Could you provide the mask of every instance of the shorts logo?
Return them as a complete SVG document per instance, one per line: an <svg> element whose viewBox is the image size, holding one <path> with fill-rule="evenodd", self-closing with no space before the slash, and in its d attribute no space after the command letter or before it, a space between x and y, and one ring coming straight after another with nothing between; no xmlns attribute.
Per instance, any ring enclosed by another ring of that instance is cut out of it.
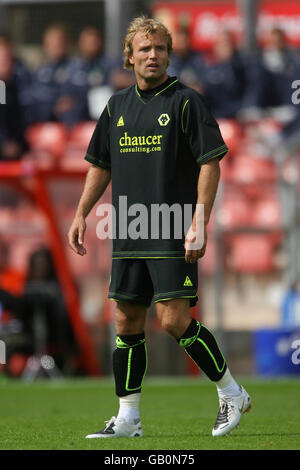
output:
<svg viewBox="0 0 300 470"><path fill-rule="evenodd" d="M120 116L119 121L118 119L117 127L124 126L124 121L123 116Z"/></svg>
<svg viewBox="0 0 300 470"><path fill-rule="evenodd" d="M186 276L184 284L184 286L193 286L193 284L189 277L187 276Z"/></svg>
<svg viewBox="0 0 300 470"><path fill-rule="evenodd" d="M162 113L158 119L158 123L159 121L160 126L167 126L168 122L169 124L170 119L169 115L167 113L163 113L163 115Z"/></svg>

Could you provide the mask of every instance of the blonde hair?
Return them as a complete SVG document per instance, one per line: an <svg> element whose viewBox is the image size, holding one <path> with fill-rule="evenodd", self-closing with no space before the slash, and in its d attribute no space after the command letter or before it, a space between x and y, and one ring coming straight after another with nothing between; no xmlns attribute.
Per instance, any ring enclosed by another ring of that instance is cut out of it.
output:
<svg viewBox="0 0 300 470"><path fill-rule="evenodd" d="M131 70L134 66L129 62L129 58L133 52L132 43L135 35L139 32L141 32L147 35L152 35L156 33L161 33L166 37L168 54L170 55L172 48L172 37L169 31L165 25L161 21L154 19L148 18L144 16L139 16L134 19L130 24L127 30L123 45L124 61L124 69Z"/></svg>

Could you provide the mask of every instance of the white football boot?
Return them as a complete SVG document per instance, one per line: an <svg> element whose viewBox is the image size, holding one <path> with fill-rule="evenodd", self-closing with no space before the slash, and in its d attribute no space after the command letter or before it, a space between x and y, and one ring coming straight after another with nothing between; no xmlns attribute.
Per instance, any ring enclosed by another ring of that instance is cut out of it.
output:
<svg viewBox="0 0 300 470"><path fill-rule="evenodd" d="M142 430L142 425L140 419L136 424L132 424L127 422L122 418L117 418L113 416L109 421L106 421L106 426L101 430L95 433L87 435L86 438L102 438L125 437L138 437L143 435Z"/></svg>
<svg viewBox="0 0 300 470"><path fill-rule="evenodd" d="M225 435L233 430L239 424L242 414L246 412L250 411L251 405L251 399L249 395L244 388L240 385L241 395L234 397L220 397L219 402L220 406L216 422L213 428L212 433L213 436L221 436Z"/></svg>

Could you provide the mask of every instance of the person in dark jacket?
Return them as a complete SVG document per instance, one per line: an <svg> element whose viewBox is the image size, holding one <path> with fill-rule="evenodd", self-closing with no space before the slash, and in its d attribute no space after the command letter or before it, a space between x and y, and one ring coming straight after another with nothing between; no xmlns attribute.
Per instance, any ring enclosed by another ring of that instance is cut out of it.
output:
<svg viewBox="0 0 300 470"><path fill-rule="evenodd" d="M200 53L192 50L190 43L190 36L188 30L184 28L182 28L173 35L173 50L170 56L170 64L167 72L171 75L177 76L181 82L201 93L202 91L202 82L204 71L204 62Z"/></svg>
<svg viewBox="0 0 300 470"><path fill-rule="evenodd" d="M216 118L235 118L238 112L241 108L245 91L246 81L246 76L244 67L240 55L235 46L233 38L229 32L225 31L219 34L213 50L213 58L206 63L204 82L203 85L204 89L203 93Z"/></svg>
<svg viewBox="0 0 300 470"><path fill-rule="evenodd" d="M0 161L12 161L19 160L27 148L27 144L24 135L27 123L26 114L27 107L26 104L26 87L27 83L26 81L27 75L26 70L20 61L18 63L14 57L12 48L9 42L0 38L0 79L2 83L5 96L5 104L0 104Z"/></svg>
<svg viewBox="0 0 300 470"><path fill-rule="evenodd" d="M72 78L75 70L76 60L70 56L70 38L67 29L61 25L52 25L45 31L43 39L43 47L48 61L40 67L35 73L32 91L33 95L35 122L56 121L61 122L69 126L86 119L86 109L72 82Z"/></svg>

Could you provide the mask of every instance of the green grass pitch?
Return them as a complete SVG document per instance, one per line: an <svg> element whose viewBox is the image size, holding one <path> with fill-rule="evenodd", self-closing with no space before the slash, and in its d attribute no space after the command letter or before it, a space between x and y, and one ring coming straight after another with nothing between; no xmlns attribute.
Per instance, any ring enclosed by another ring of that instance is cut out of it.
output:
<svg viewBox="0 0 300 470"><path fill-rule="evenodd" d="M239 382L243 384L251 395L253 404L251 411L243 416L239 427L233 431L231 435L217 438L211 437L211 430L216 418L218 407L217 395L215 386L204 378L190 379L175 378L169 379L145 379L141 403L142 420L144 436L130 439L85 439L86 434L97 431L103 427L104 421L117 413L118 401L114 394L113 381L106 379L85 379L54 381L42 380L28 383L0 378L0 450L174 450L292 450L300 449L300 377L295 379L271 380L239 379Z"/></svg>

